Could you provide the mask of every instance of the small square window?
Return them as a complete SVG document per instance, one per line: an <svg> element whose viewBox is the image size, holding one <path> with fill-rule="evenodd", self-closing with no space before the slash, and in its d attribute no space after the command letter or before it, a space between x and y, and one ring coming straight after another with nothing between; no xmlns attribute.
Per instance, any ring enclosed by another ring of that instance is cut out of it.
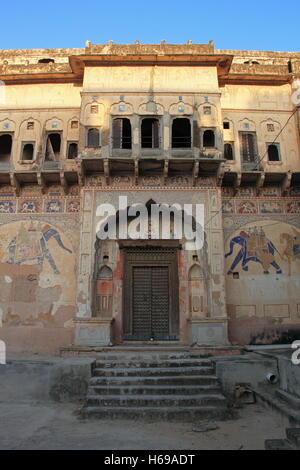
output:
<svg viewBox="0 0 300 470"><path fill-rule="evenodd" d="M223 124L223 129L230 129L230 123L228 121L224 121Z"/></svg>
<svg viewBox="0 0 300 470"><path fill-rule="evenodd" d="M185 110L184 106L183 105L179 105L178 107L178 111L180 112L184 112Z"/></svg>
<svg viewBox="0 0 300 470"><path fill-rule="evenodd" d="M270 132L274 132L275 128L274 130L274 124L269 123L268 125L267 123L267 131Z"/></svg>
<svg viewBox="0 0 300 470"><path fill-rule="evenodd" d="M244 123L243 127L246 129L249 129L250 125L249 127L249 123Z"/></svg>
<svg viewBox="0 0 300 470"><path fill-rule="evenodd" d="M4 123L3 125L3 129L9 129L9 123Z"/></svg>
<svg viewBox="0 0 300 470"><path fill-rule="evenodd" d="M33 130L34 128L34 122L30 122L32 121L28 122L27 123L27 130Z"/></svg>
<svg viewBox="0 0 300 470"><path fill-rule="evenodd" d="M91 114L97 114L98 112L98 106L96 105L92 105L91 108Z"/></svg>
<svg viewBox="0 0 300 470"><path fill-rule="evenodd" d="M119 105L119 111L124 112L125 110L125 105Z"/></svg>
<svg viewBox="0 0 300 470"><path fill-rule="evenodd" d="M210 115L211 113L211 107L209 106L204 106L204 114L206 115Z"/></svg>
<svg viewBox="0 0 300 470"><path fill-rule="evenodd" d="M71 121L71 129L77 129L78 127L78 121Z"/></svg>
<svg viewBox="0 0 300 470"><path fill-rule="evenodd" d="M57 128L58 126L58 122L54 121L53 121L51 125L52 128Z"/></svg>

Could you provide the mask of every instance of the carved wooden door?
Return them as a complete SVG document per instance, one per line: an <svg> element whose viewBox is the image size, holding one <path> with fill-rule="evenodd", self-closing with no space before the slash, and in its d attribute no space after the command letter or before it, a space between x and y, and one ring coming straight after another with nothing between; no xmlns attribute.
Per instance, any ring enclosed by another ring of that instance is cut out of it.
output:
<svg viewBox="0 0 300 470"><path fill-rule="evenodd" d="M142 339L148 339L168 336L169 332L169 266L133 266L133 273L133 335Z"/></svg>
<svg viewBox="0 0 300 470"><path fill-rule="evenodd" d="M131 340L147 341L152 340L165 340L178 339L178 281L177 254L177 250L128 250L125 259L124 282L124 339Z"/></svg>

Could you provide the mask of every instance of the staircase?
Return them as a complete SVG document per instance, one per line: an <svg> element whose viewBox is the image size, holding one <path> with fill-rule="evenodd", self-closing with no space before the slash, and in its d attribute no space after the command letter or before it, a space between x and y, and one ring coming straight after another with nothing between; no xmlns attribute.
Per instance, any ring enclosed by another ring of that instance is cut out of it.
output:
<svg viewBox="0 0 300 470"><path fill-rule="evenodd" d="M107 353L96 359L93 370L93 375L90 380L85 404L81 410L81 415L85 417L106 418L120 418L135 419L142 418L176 420L215 419L224 419L231 415L216 376L213 362L204 354L185 352L177 352L171 353L159 352L125 353Z"/></svg>

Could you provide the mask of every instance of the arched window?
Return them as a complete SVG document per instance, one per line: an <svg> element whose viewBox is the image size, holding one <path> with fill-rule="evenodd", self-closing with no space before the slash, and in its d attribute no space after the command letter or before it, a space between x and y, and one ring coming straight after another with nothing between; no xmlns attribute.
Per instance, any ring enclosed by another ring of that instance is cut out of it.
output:
<svg viewBox="0 0 300 470"><path fill-rule="evenodd" d="M203 134L203 147L215 147L215 134L213 130L205 130Z"/></svg>
<svg viewBox="0 0 300 470"><path fill-rule="evenodd" d="M278 144L269 144L268 147L268 160L271 161L280 161L279 146Z"/></svg>
<svg viewBox="0 0 300 470"><path fill-rule="evenodd" d="M32 143L26 143L24 144L23 144L21 160L33 160L34 150L34 144Z"/></svg>
<svg viewBox="0 0 300 470"><path fill-rule="evenodd" d="M224 146L224 158L227 160L233 160L233 145L230 143L225 143Z"/></svg>
<svg viewBox="0 0 300 470"><path fill-rule="evenodd" d="M191 148L191 124L189 119L185 118L176 118L173 120L172 127L172 148Z"/></svg>
<svg viewBox="0 0 300 470"><path fill-rule="evenodd" d="M68 146L68 159L73 159L77 158L78 154L78 144L75 142L70 142Z"/></svg>
<svg viewBox="0 0 300 470"><path fill-rule="evenodd" d="M159 120L155 118L145 118L142 120L141 127L141 147L144 148L159 148Z"/></svg>
<svg viewBox="0 0 300 470"><path fill-rule="evenodd" d="M58 161L59 159L61 147L61 135L58 133L52 133L48 135L47 140L46 149L45 160L48 161Z"/></svg>
<svg viewBox="0 0 300 470"><path fill-rule="evenodd" d="M2 134L4 135L0 135L0 163L7 163L10 161L12 145L12 136L9 134Z"/></svg>
<svg viewBox="0 0 300 470"><path fill-rule="evenodd" d="M118 149L131 149L132 145L132 141L131 124L129 118L114 118L112 125L112 138L113 148Z"/></svg>
<svg viewBox="0 0 300 470"><path fill-rule="evenodd" d="M90 128L89 130L88 128L87 139L87 146L90 147L99 147L100 145L100 136L99 129L95 128Z"/></svg>

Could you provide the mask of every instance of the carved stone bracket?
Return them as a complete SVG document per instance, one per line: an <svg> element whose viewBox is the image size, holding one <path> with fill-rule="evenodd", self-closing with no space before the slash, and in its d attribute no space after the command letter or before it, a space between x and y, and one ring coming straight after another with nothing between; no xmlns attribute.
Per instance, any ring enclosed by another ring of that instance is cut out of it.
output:
<svg viewBox="0 0 300 470"><path fill-rule="evenodd" d="M109 160L107 159L105 159L103 163L104 163L104 173L106 185L109 186L110 182L110 173Z"/></svg>
<svg viewBox="0 0 300 470"><path fill-rule="evenodd" d="M262 190L264 183L265 179L265 175L264 173L260 173L258 176L258 178L256 184L256 188L257 196L260 196L262 192Z"/></svg>

